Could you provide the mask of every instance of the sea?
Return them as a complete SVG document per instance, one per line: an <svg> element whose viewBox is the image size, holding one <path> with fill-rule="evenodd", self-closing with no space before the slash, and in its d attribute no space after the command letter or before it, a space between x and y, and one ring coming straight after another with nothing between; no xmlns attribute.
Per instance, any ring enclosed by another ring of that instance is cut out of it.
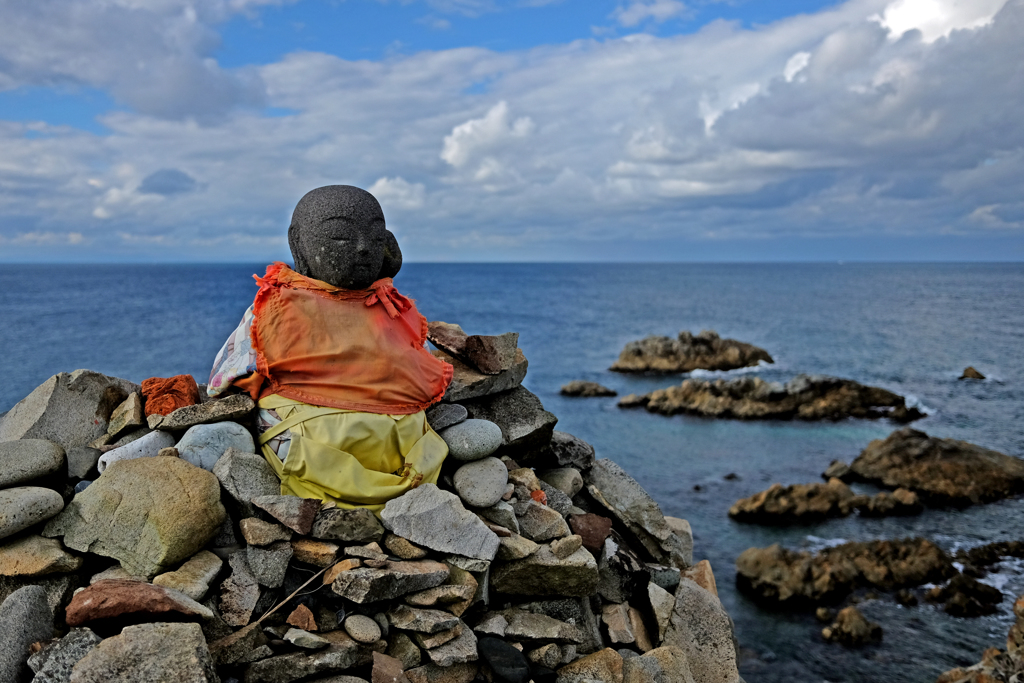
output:
<svg viewBox="0 0 1024 683"><path fill-rule="evenodd" d="M471 335L516 331L530 367L525 383L559 419L558 427L595 445L598 457L614 459L649 491L666 514L686 518L694 529L694 557L711 561L721 599L736 624L741 674L748 683L800 681L925 683L949 668L976 663L987 647L1004 647L1014 597L1024 592L1024 562L1007 559L984 579L1005 594L997 614L973 619L954 618L927 602L905 609L887 595L860 595L859 609L884 629L882 644L854 650L823 642L814 614L770 610L756 605L735 589L735 559L746 548L777 543L789 548L815 550L846 541L925 536L949 551L1001 540L1024 540L1024 500L1016 498L960 510L930 509L912 518L864 519L854 516L812 525L774 528L732 522L726 512L733 503L773 484L813 483L834 458L851 462L866 445L900 427L884 419L810 423L795 421L750 422L661 415L617 408L616 398L570 398L559 395L560 386L573 379L594 380L625 394L646 392L681 382L686 376L633 376L608 371L626 342L644 337L707 329L766 348L776 363L728 372L693 372L694 377L757 376L783 382L800 373L828 374L890 389L928 413L912 426L935 436L962 439L1015 456L1024 456L1024 264L789 263L785 264L408 264L395 279L398 290L415 299L426 318L460 324ZM54 373L84 368L134 380L188 373L205 382L215 355L257 291L252 276L266 265L0 265L0 414ZM987 375L984 381L957 380L968 364Z"/></svg>

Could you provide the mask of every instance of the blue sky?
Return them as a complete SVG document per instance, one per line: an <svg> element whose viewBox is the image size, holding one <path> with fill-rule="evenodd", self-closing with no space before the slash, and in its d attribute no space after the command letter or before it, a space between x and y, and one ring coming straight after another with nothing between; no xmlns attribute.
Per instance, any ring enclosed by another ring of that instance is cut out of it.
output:
<svg viewBox="0 0 1024 683"><path fill-rule="evenodd" d="M845 2L741 0L347 0L331 2L272 0L14 0L0 6L0 262L253 261L288 258L285 232L292 207L306 190L339 182L367 187L377 196L408 260L1024 260L1024 131L1018 122L1024 99L1024 0L849 0Z"/></svg>

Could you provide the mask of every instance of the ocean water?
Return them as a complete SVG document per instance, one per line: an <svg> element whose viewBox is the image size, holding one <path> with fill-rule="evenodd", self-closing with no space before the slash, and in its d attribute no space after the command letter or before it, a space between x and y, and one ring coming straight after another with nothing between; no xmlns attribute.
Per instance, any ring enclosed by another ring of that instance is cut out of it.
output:
<svg viewBox="0 0 1024 683"><path fill-rule="evenodd" d="M847 518L809 526L770 528L733 523L725 514L733 502L771 485L813 482L834 457L850 462L870 440L887 436L897 424L851 420L832 423L749 422L661 416L616 407L614 398L576 399L559 396L558 387L572 379L596 380L625 394L677 384L681 376L628 376L607 371L626 342L648 335L707 329L764 347L775 357L775 365L710 375L754 374L783 382L799 372L832 374L887 388L909 397L930 414L913 425L933 435L964 439L1020 457L1024 449L1024 264L791 264L787 265L407 264L395 281L400 291L414 298L428 319L460 323L469 333L492 334L516 330L531 367L525 383L560 420L558 427L593 443L600 457L615 459L655 496L665 513L689 519L695 532L695 557L711 560L723 603L732 615L743 654L741 672L747 681L933 681L942 670L978 661L986 646L1004 647L1013 597L1024 591L1024 565L1008 561L986 579L1007 596L998 614L971 620L950 617L933 606L899 607L887 595L860 603L861 610L884 627L883 644L855 651L823 643L814 615L763 610L736 592L734 560L746 547L774 544L813 549L841 541L924 535L950 550L998 540L1024 540L1024 500L1014 499L963 510L928 510L920 517L884 519ZM86 368L135 380L188 372L205 381L214 355L256 293L252 277L263 265L0 266L0 413L6 410L55 372ZM961 382L956 379L967 364L989 376L984 382Z"/></svg>

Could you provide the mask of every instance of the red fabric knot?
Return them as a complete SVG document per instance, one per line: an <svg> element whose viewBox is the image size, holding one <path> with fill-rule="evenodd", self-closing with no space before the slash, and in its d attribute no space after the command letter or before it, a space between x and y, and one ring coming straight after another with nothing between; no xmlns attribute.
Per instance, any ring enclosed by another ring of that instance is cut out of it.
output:
<svg viewBox="0 0 1024 683"><path fill-rule="evenodd" d="M384 278L373 283L370 289L374 292L365 300L365 305L369 307L379 302L384 306L388 314L392 319L396 318L411 307L411 302L395 289L390 278Z"/></svg>

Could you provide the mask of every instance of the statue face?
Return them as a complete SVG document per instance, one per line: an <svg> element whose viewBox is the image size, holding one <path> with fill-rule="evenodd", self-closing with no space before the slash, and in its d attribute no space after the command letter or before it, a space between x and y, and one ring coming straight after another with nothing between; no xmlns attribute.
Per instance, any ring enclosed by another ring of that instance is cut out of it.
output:
<svg viewBox="0 0 1024 683"><path fill-rule="evenodd" d="M401 254L393 235L387 230L382 210L374 197L363 190L350 186L327 186L311 191L301 199L295 210L289 232L289 240L297 272L345 289L365 289L380 277L393 277L401 266Z"/></svg>

